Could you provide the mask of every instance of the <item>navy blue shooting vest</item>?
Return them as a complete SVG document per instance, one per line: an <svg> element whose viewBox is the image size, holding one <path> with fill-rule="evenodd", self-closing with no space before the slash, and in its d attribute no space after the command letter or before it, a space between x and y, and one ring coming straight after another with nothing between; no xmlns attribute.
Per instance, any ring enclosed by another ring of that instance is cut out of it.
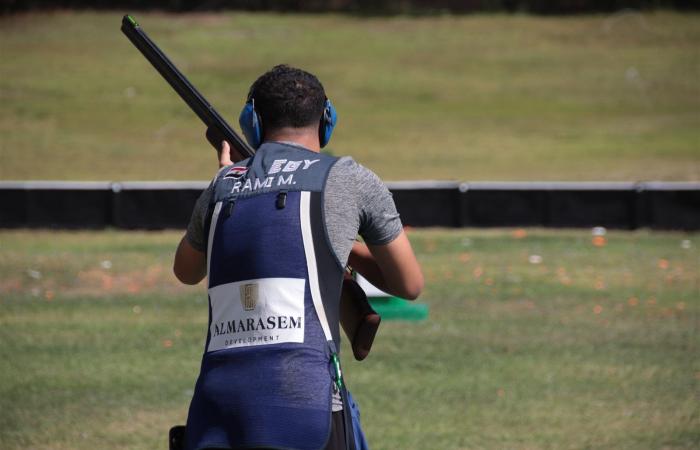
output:
<svg viewBox="0 0 700 450"><path fill-rule="evenodd" d="M188 415L186 438L188 449L211 447L244 448L323 449L330 433L331 407L334 373L331 357L339 342L338 310L343 271L330 246L323 218L323 191L328 174L336 158L284 144L268 143L261 146L254 157L222 170L217 178L212 203L207 252L208 266L209 326L201 369Z"/></svg>

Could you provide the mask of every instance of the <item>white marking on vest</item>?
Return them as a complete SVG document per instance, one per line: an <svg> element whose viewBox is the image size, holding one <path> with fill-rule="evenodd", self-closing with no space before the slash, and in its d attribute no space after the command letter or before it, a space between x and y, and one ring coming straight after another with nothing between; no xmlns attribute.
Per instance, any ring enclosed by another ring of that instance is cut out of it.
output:
<svg viewBox="0 0 700 450"><path fill-rule="evenodd" d="M212 314L212 319L209 326L210 338L207 352L230 348L286 343L304 343L304 296L306 280L294 278L265 278L227 283L208 288Z"/></svg>
<svg viewBox="0 0 700 450"><path fill-rule="evenodd" d="M274 174L281 172L285 173L297 171L300 167L304 170L306 170L314 164L320 161L320 159L308 160L297 160L277 159L279 160L274 160L268 172L268 176Z"/></svg>
<svg viewBox="0 0 700 450"><path fill-rule="evenodd" d="M215 232L217 225L218 219L222 206L222 202L220 201L216 203L212 216L209 232L207 250L207 278L209 283L210 278L211 256L212 252L212 248L214 237Z"/></svg>
<svg viewBox="0 0 700 450"><path fill-rule="evenodd" d="M281 174L278 179L277 186L285 185L289 185L294 184L293 181L293 174L291 174L287 177L286 181L283 175L282 177Z"/></svg>
<svg viewBox="0 0 700 450"><path fill-rule="evenodd" d="M268 177L268 178L261 179L255 178L254 183L253 190L256 190L265 187L270 187L272 181L272 177Z"/></svg>
<svg viewBox="0 0 700 450"><path fill-rule="evenodd" d="M325 336L327 341L331 341L332 337L322 300L319 283L318 274L310 220L310 199L311 193L307 191L302 191L300 201L300 218L302 235L309 277L309 284L312 300Z"/></svg>
<svg viewBox="0 0 700 450"><path fill-rule="evenodd" d="M273 184L275 177L270 177L264 178L256 178L252 180L248 179L246 180L245 185L240 181L236 181L231 189L231 193L238 193L248 191L255 191L259 189L267 188L271 188Z"/></svg>
<svg viewBox="0 0 700 450"><path fill-rule="evenodd" d="M272 164L268 173L269 174L274 174L280 172L282 168L282 165L288 160L284 159L279 159L281 160L274 160Z"/></svg>
<svg viewBox="0 0 700 450"><path fill-rule="evenodd" d="M302 162L303 161L289 161L282 170L282 172L294 172L301 166Z"/></svg>

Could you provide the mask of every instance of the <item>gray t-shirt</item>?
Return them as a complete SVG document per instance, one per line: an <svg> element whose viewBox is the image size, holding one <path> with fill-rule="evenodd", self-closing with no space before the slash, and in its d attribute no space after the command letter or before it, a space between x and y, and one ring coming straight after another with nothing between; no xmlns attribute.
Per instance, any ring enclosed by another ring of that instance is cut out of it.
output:
<svg viewBox="0 0 700 450"><path fill-rule="evenodd" d="M378 245L386 244L394 240L401 233L402 225L391 194L379 177L370 170L359 164L349 157L342 157L330 170L326 186L324 200L324 218L332 248L340 264L345 266L354 241L359 233L367 244ZM204 229L208 207L213 191L213 182L198 198L188 226L186 235L189 242L196 250L205 251L207 240Z"/></svg>

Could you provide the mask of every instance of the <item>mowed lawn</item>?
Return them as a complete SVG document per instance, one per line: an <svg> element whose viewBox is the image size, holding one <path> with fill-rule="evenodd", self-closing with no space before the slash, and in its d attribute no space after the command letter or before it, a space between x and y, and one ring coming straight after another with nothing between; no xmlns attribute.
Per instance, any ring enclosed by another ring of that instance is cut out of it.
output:
<svg viewBox="0 0 700 450"><path fill-rule="evenodd" d="M136 19L234 127L251 81L277 63L287 63L308 69L319 76L339 112L339 125L329 148L335 154L350 154L386 179L499 180L700 180L700 15L663 12L641 14L629 11L613 15L538 17L519 15L484 15L413 17L360 17L337 15L289 15L234 13L184 14L136 13ZM202 180L211 178L214 153L204 139L204 127L119 30L123 11L39 13L0 17L0 180L46 179L73 180Z"/></svg>
<svg viewBox="0 0 700 450"><path fill-rule="evenodd" d="M700 362L697 354L700 349L700 234L694 233L609 232L604 236L593 236L590 231L514 230L422 230L409 232L428 280L421 302L430 305L430 318L423 322L384 322L368 360L354 363L344 348L346 378L362 409L365 429L373 449L693 449L700 445ZM0 449L165 449L168 427L184 422L203 347L207 317L205 286L184 287L177 284L170 272L171 258L180 232L87 232L1 231L0 242Z"/></svg>

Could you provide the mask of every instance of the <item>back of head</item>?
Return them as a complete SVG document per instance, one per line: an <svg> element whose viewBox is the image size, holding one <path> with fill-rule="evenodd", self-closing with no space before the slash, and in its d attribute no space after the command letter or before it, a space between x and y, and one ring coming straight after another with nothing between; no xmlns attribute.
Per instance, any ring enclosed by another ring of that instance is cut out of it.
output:
<svg viewBox="0 0 700 450"><path fill-rule="evenodd" d="M302 128L313 125L318 126L323 111L326 98L323 86L315 76L303 70L285 65L278 65L259 77L253 84L248 95L248 101L253 100L255 108L261 119L263 125L266 130L278 129L287 127Z"/></svg>

